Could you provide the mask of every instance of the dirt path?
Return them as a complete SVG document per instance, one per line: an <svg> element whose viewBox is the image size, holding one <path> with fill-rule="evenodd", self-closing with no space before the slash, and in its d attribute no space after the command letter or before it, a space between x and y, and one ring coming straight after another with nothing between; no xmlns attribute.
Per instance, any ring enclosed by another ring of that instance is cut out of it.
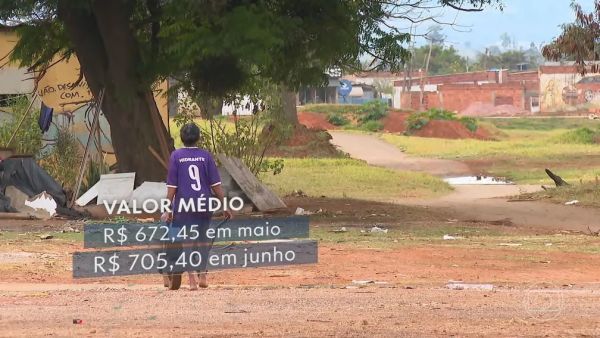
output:
<svg viewBox="0 0 600 338"><path fill-rule="evenodd" d="M471 174L468 166L461 162L449 160L421 158L407 155L394 146L374 136L362 134L344 132L340 131L329 131L333 138L331 142L352 157L363 160L372 165L386 167L400 170L419 171L425 172L440 176L457 176Z"/></svg>
<svg viewBox="0 0 600 338"><path fill-rule="evenodd" d="M455 187L455 191L449 195L434 199L426 200L400 200L395 202L406 204L442 208L462 220L501 221L511 224L533 226L548 229L570 230L587 232L589 228L595 230L600 228L600 209L571 206L532 201L522 202L509 202L507 196L514 196L524 192L531 192L541 189L537 186L527 185L506 185L502 186L486 185L463 185ZM399 170L409 170L422 171L441 176L463 175L469 173L469 169L464 163L447 160L420 158L406 155L394 146L375 136L369 135L334 131L332 143L355 158L364 160L371 164Z"/></svg>

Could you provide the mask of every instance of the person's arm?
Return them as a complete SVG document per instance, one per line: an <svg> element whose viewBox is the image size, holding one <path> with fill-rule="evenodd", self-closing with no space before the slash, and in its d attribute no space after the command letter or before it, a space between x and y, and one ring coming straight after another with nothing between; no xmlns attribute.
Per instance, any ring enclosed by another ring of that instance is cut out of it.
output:
<svg viewBox="0 0 600 338"><path fill-rule="evenodd" d="M208 175L210 182L212 191L215 196L225 204L225 194L222 186L219 172L215 162L211 155L208 158ZM223 210L223 215L227 218L231 218L234 216L230 210Z"/></svg>
<svg viewBox="0 0 600 338"><path fill-rule="evenodd" d="M218 184L211 187L211 188L214 194L217 198L225 203L225 196L224 191L222 187L222 184ZM232 212L229 210L223 210L223 215L227 218L231 219L233 216Z"/></svg>
<svg viewBox="0 0 600 338"><path fill-rule="evenodd" d="M173 202L176 194L178 185L178 181L177 162L172 153L170 158L169 163L167 178L167 198L170 202L171 208L174 208ZM171 210L167 215L163 215L167 222L171 222L173 217L174 210Z"/></svg>

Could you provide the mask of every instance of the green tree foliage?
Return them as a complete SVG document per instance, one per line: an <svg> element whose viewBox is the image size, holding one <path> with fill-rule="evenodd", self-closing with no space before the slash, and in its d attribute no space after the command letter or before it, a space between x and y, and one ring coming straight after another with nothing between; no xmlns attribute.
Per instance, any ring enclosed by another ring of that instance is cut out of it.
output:
<svg viewBox="0 0 600 338"><path fill-rule="evenodd" d="M138 171L137 180L158 180L165 175L159 163L147 162L148 147L161 148L160 140L167 135L166 129L155 130L151 122L156 110L151 94L151 84L170 75L179 80L180 86L196 97L232 97L246 93L254 94L264 80L294 88L300 85L321 84L326 80L325 70L332 67L359 68L359 58L368 55L375 59L377 68L400 71L408 56L405 46L410 39L410 34L395 27L394 21L404 22L416 19L410 15L418 10L445 6L465 11L479 11L489 5L501 5L499 0L421 0L410 3L400 0L381 1L361 0L202 0L25 0L21 1L1 0L0 5L0 22L22 23L17 29L20 38L10 58L33 71L42 72L57 59L77 55L85 78L95 96L105 89L103 110L111 126L112 139L120 170Z"/></svg>
<svg viewBox="0 0 600 338"><path fill-rule="evenodd" d="M557 61L562 60L571 60L575 61L579 71L583 74L589 71L596 72L600 70L600 67L597 62L589 62L591 61L600 61L600 44L598 38L600 35L600 0L594 0L594 9L590 12L585 12L579 4L573 2L572 7L575 13L576 18L575 22L562 25L562 33L549 44L543 47L542 54L549 59Z"/></svg>
<svg viewBox="0 0 600 338"><path fill-rule="evenodd" d="M448 47L438 44L434 44L432 47L432 51L429 66L429 74L436 75L449 74L461 72L466 72L467 61L465 57L459 55L457 50L453 46ZM425 65L429 50L429 45L425 45L418 48L416 48L412 56L412 62L416 69L420 68L425 69Z"/></svg>
<svg viewBox="0 0 600 338"><path fill-rule="evenodd" d="M473 65L473 69L481 70L494 68L498 69L523 70L518 67L525 64L528 69L536 69L543 61L543 57L540 51L533 42L531 43L529 48L525 49L517 46L515 39L510 37L507 33L503 33L500 37L502 49L498 46L491 46L477 55L475 64Z"/></svg>

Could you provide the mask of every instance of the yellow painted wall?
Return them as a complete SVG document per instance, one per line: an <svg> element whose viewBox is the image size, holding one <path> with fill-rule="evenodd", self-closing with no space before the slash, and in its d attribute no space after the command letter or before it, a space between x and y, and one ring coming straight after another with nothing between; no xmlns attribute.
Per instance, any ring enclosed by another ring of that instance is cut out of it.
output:
<svg viewBox="0 0 600 338"><path fill-rule="evenodd" d="M36 92L46 105L50 106L58 113L67 113L72 112L85 105L85 101L90 101L92 97L86 82L84 78L75 88L70 89L70 85L74 83L78 80L80 72L80 66L76 57L73 57L68 60L59 62L47 70L47 71L39 80L37 87ZM167 90L168 86L167 82L163 81L155 86L154 96L163 121L167 126L168 114L168 101L165 95L161 95ZM18 38L15 32L5 28L0 31L0 58L8 55L12 50ZM17 70L21 74L21 78L7 77L2 74L0 69L0 88L4 84L5 86L16 87L22 86L22 82L34 75L25 73L25 69L21 69L17 66L11 64L4 67L7 70Z"/></svg>

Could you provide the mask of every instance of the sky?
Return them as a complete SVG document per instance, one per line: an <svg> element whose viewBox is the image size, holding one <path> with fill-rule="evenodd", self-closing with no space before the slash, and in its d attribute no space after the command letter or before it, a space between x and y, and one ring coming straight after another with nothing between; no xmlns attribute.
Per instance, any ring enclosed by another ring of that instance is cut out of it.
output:
<svg viewBox="0 0 600 338"><path fill-rule="evenodd" d="M460 12L446 9L442 14L442 20L449 22L456 21L456 27L444 26L443 33L446 37L446 44L453 46L465 55L471 56L491 45L500 45L500 36L506 32L524 48L529 48L531 41L538 45L548 43L561 32L559 25L575 21L575 16L570 6L572 0L502 0L504 7L504 11L494 8L487 8L482 12ZM591 10L593 6L593 0L579 0L577 1L585 10ZM430 23L426 23L418 29L425 32ZM417 39L417 45L424 43L424 39Z"/></svg>

